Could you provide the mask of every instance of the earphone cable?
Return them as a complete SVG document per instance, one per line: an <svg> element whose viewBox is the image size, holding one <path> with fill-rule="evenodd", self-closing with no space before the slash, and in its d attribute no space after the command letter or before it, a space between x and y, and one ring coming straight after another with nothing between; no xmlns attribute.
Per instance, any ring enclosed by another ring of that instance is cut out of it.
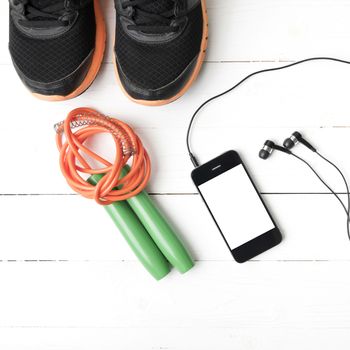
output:
<svg viewBox="0 0 350 350"><path fill-rule="evenodd" d="M333 167L335 168L338 173L339 173L342 178L346 188L347 199L348 205L348 211L349 213L350 203L350 196L348 183L344 175L341 170L340 170L338 166L335 165L335 164L320 153L318 151L314 152L321 158L328 163Z"/></svg>
<svg viewBox="0 0 350 350"><path fill-rule="evenodd" d="M337 166L331 161L317 151L315 153L322 159L328 163L333 167L335 168L342 178L346 188L347 202L347 222L349 241L350 239L350 234L349 230L350 222L350 195L348 183L343 173L339 168L338 166Z"/></svg>
<svg viewBox="0 0 350 350"><path fill-rule="evenodd" d="M253 72L243 78L230 88L218 94L213 96L202 103L195 111L190 119L187 130L186 137L186 144L188 153L192 163L193 163L194 167L198 167L199 163L197 159L192 150L190 142L191 133L193 128L194 122L199 113L206 105L215 100L231 92L237 88L250 78L257 75L264 73L282 70L311 61L330 61L347 64L350 64L350 61L345 60L337 58L329 57L314 57L308 58L301 60L288 64L282 66L264 69ZM336 165L320 154L316 152L319 156L335 168L339 173L342 177L346 187L347 191L348 204L347 209L343 202L340 198L330 186L323 180L309 163L300 157L292 153L293 156L301 161L307 165L313 172L318 178L329 190L338 200L344 209L347 216L347 234L350 241L350 196L349 187L344 175Z"/></svg>
<svg viewBox="0 0 350 350"><path fill-rule="evenodd" d="M322 178L311 165L310 163L309 163L304 159L292 152L289 154L291 155L305 164L309 167L309 168L316 176L321 182L337 199L339 201L345 212L347 217L347 234L350 241L350 231L349 208L347 209L340 197L337 194ZM334 164L329 161L332 165L334 165L340 172L340 169L335 166ZM347 187L347 183L345 179L346 185Z"/></svg>
<svg viewBox="0 0 350 350"><path fill-rule="evenodd" d="M186 143L189 156L194 166L196 167L200 166L198 161L193 153L190 143L191 132L195 120L200 111L208 104L212 101L217 99L236 89L247 80L252 77L263 73L277 71L292 67L300 64L312 61L323 61L321 60L337 62L339 63L350 64L350 61L345 60L331 57L311 57L278 67L269 68L256 71L246 76L237 83L230 88L208 99L201 104L194 113L191 118L187 129L186 138Z"/></svg>

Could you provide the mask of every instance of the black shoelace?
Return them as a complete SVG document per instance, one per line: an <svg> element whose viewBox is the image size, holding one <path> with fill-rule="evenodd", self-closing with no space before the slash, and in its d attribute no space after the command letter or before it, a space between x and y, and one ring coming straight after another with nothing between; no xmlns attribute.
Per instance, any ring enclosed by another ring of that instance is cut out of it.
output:
<svg viewBox="0 0 350 350"><path fill-rule="evenodd" d="M131 7L133 11L132 16L133 20L135 24L128 26L128 29L134 30L150 34L163 34L168 33L175 32L180 28L176 22L176 20L180 14L179 9L182 9L184 0L170 0L174 3L172 7L164 11L150 12L146 6L160 0L129 0L124 2L123 3L123 8ZM181 16L185 13L181 11ZM170 1L168 0L161 0L164 1Z"/></svg>
<svg viewBox="0 0 350 350"><path fill-rule="evenodd" d="M66 8L64 0L57 1L40 7L33 2L29 0L17 0L16 4L17 8L22 14L24 18L20 20L20 23L25 26L31 28L43 28L60 27L68 25L71 18L73 14L72 10Z"/></svg>

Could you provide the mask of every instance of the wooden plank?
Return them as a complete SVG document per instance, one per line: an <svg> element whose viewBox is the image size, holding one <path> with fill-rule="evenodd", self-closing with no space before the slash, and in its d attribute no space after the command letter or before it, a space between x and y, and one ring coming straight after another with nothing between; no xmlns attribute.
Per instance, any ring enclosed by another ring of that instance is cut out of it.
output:
<svg viewBox="0 0 350 350"><path fill-rule="evenodd" d="M257 78L230 95L211 105L200 114L193 133L193 148L201 161L205 161L230 148L238 149L252 170L262 192L318 192L324 190L302 166L298 166L284 155L276 154L266 163L256 157L264 141L269 138L280 143L295 130L300 130L326 154L346 171L350 168L349 157L340 150L349 148L349 129L336 127L349 125L348 114L349 106L347 92L349 88L350 70L343 66L329 63L317 63L309 66L299 67L287 72ZM105 66L102 75L87 93L75 100L64 103L52 104L33 99L8 67L0 66L0 71L9 83L0 87L0 94L12 101L11 91L18 91L17 99L22 102L2 118L0 148L9 151L2 153L2 163L9 168L3 172L0 193L70 193L58 169L58 156L54 139L53 125L64 118L68 111L78 106L88 105L122 119L134 126L140 134L151 154L154 166L153 178L149 189L153 192L170 193L195 191L188 176L193 166L188 159L185 144L185 135L188 121L196 106L206 98L226 87L248 72L267 65L261 64L207 64L199 83L180 101L162 108L146 108L132 104L122 96L115 83L111 65ZM336 174L325 169L316 159L315 163L338 190L343 191L343 187ZM312 156L300 146L297 151L314 161ZM325 70L323 78L319 78L320 70ZM106 150L105 144L101 141L100 148ZM329 87L323 86L323 79Z"/></svg>
<svg viewBox="0 0 350 350"><path fill-rule="evenodd" d="M0 321L1 328L36 328L73 329L86 328L119 329L142 334L147 331L154 345L158 344L157 334L165 331L165 335L177 330L224 330L230 334L260 336L266 331L269 338L280 332L291 331L290 335L306 330L319 331L333 335L333 331L347 330L348 334L342 341L349 340L350 317L350 306L348 301L350 282L346 277L350 262L317 263L313 262L288 263L278 262L235 264L229 262L201 263L192 271L184 275L173 273L160 282L154 281L131 262L119 262L89 263L71 262L67 263L8 263L0 265L0 276L2 283L0 303L1 308ZM141 340L136 335L132 343L136 347ZM170 344L184 347L186 343L184 338L180 343ZM187 332L191 343L196 340ZM206 338L197 340L203 346ZM306 338L307 343L313 342L311 338Z"/></svg>
<svg viewBox="0 0 350 350"><path fill-rule="evenodd" d="M5 261L14 260L35 262L40 260L115 261L134 261L135 257L104 210L92 202L76 196L1 196L0 201L1 220L0 225L0 260ZM283 233L284 239L281 245L256 258L257 261L301 260L349 260L350 245L346 232L346 217L336 199L329 195L265 195L265 199ZM155 200L174 226L197 261L228 261L234 263L231 256L199 196L188 196L174 195L172 196L153 196ZM138 265L141 272L142 267Z"/></svg>
<svg viewBox="0 0 350 350"><path fill-rule="evenodd" d="M207 61L233 61L290 60L319 55L335 55L346 58L350 56L350 50L346 44L349 39L350 27L347 15L350 10L350 1L338 0L322 0L318 1L308 0L301 2L290 0L277 1L273 0L255 1L237 0L233 1L219 0L207 0L210 26L209 47ZM115 22L115 14L113 1L102 1L109 34L108 46L105 61L112 62L112 44L114 40ZM5 44L8 40L8 4L5 0L0 5L0 38ZM9 64L10 60L6 45L3 45L0 51L0 64Z"/></svg>
<svg viewBox="0 0 350 350"><path fill-rule="evenodd" d="M340 126L349 125L347 110L349 106L347 92L350 86L350 66L332 62L312 62L285 71L269 73L251 79L234 92L209 105L201 114L199 126L215 128L236 127L314 127ZM38 132L43 129L48 134L54 123L63 119L70 110L82 106L94 107L104 113L123 119L138 128L162 128L168 126L185 129L190 118L198 106L208 98L232 86L248 74L261 69L281 65L281 63L207 63L197 81L184 97L173 103L159 108L152 108L134 104L122 93L116 81L112 64L106 64L90 89L78 98L60 103L44 102L34 98L21 83L12 67L0 65L0 73L6 83L0 86L0 91L11 113L9 117L2 120L1 130L7 131L16 127L16 132L27 131L35 125ZM15 105L13 101L13 91L16 91L16 101L21 101Z"/></svg>
<svg viewBox="0 0 350 350"><path fill-rule="evenodd" d="M97 349L106 350L124 349L129 350L143 350L166 349L186 350L190 348L194 350L211 350L219 346L223 350L232 350L232 348L255 350L267 350L276 349L293 350L297 349L304 350L310 350L310 344L320 350L329 350L333 349L348 350L349 334L349 329L338 329L330 327L326 329L313 329L309 328L303 329L270 328L238 329L231 327L226 328L214 327L203 327L199 330L195 322L192 328L171 328L163 327L156 329L148 327L142 328L60 328L10 328L0 329L0 345L9 350L46 350L50 348L57 348L61 350L93 350Z"/></svg>
<svg viewBox="0 0 350 350"><path fill-rule="evenodd" d="M230 149L238 150L252 174L260 190L265 193L286 192L329 192L305 165L289 156L276 151L269 160L263 161L258 156L258 152L262 147L264 142L267 138L277 141L289 136L296 128L271 129L259 128L254 129L242 128L224 128L213 136L214 131L206 128L196 130L193 140L193 148L201 163L209 160ZM7 165L4 169L0 186L0 194L64 194L73 193L63 177L58 164L58 153L54 141L54 133L49 128L35 136L23 129L21 143L14 143L11 152L3 152L2 157L2 163ZM153 174L147 190L153 193L194 193L196 190L189 175L193 169L185 148L184 133L182 129L165 128L161 129L137 129L151 154L153 169ZM350 160L346 153L340 150L350 147L350 129L340 128L303 128L304 135L317 146L320 145L319 150L337 164L349 178ZM310 161L328 182L339 192L345 192L345 187L341 178L333 168L299 144L295 152ZM106 140L99 140L95 145L112 159L112 145ZM5 149L8 145L8 137L0 138L0 148ZM218 141L207 141L214 138ZM106 149L111 150L110 154Z"/></svg>

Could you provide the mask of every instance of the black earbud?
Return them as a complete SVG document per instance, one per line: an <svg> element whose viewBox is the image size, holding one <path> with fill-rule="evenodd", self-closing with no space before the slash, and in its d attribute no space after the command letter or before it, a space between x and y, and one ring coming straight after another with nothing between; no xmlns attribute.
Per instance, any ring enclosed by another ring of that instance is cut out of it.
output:
<svg viewBox="0 0 350 350"><path fill-rule="evenodd" d="M314 147L302 137L301 133L300 133L296 131L296 132L293 133L290 138L285 139L284 143L283 141L283 146L288 149L292 149L297 143L301 143L302 144L312 151L315 152L317 151L315 147Z"/></svg>
<svg viewBox="0 0 350 350"><path fill-rule="evenodd" d="M292 152L288 149L281 146L275 144L273 141L267 140L264 144L263 148L259 151L259 156L260 158L265 160L269 158L273 151L276 150L283 152L287 154L291 154Z"/></svg>

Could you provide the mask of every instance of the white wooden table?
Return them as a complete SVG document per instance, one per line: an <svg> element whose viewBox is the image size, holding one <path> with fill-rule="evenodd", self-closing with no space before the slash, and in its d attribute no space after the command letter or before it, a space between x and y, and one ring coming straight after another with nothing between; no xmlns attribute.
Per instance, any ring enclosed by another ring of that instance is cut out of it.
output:
<svg viewBox="0 0 350 350"><path fill-rule="evenodd" d="M0 136L1 163L0 204L0 350L91 350L132 350L171 349L194 350L349 349L350 333L350 244L347 239L344 215L335 199L327 193L307 169L292 159L276 153L266 162L259 160L256 153L267 138L280 142L292 132L299 130L333 160L341 165L346 175L350 178L350 66L326 62L317 62L255 78L230 95L211 105L201 114L193 135L193 147L201 162L231 148L241 152L284 234L284 241L280 246L243 265L234 263L190 180L191 164L186 154L185 133L189 117L201 101L233 84L249 72L311 56L326 55L350 59L350 0L208 0L210 27L208 56L199 79L182 99L168 106L157 108L138 106L125 99L114 78L110 44L101 72L92 87L82 96L69 102L52 104L34 99L21 84L15 73L7 50L8 32L8 4L3 0L0 4L0 77L1 113ZM103 210L92 202L72 194L59 171L53 124L63 119L70 110L79 106L89 106L126 121L136 128L151 153L154 171L149 190L180 232L196 259L196 268L184 275L174 272L160 282L155 282L135 259L125 242ZM297 151L311 160L340 192L345 192L339 177L300 146ZM113 42L114 14L112 0L105 0L104 8L109 27L109 42Z"/></svg>

